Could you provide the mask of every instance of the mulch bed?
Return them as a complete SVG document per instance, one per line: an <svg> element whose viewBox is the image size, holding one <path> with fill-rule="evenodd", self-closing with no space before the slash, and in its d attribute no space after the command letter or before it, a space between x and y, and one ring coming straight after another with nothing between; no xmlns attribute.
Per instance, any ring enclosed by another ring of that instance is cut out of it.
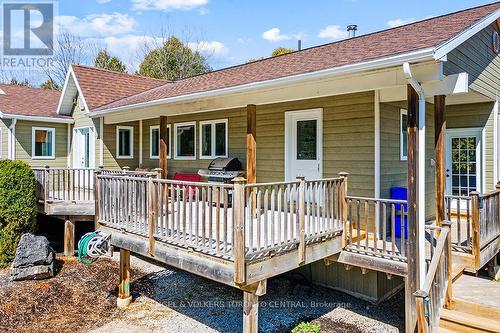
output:
<svg viewBox="0 0 500 333"><path fill-rule="evenodd" d="M119 263L106 259L101 259L98 263L91 265L85 265L72 258L67 259L58 256L59 271L55 278L45 280L10 282L7 269L0 271L0 332L82 332L103 324L112 319L118 312L116 305L117 286L119 277Z"/></svg>

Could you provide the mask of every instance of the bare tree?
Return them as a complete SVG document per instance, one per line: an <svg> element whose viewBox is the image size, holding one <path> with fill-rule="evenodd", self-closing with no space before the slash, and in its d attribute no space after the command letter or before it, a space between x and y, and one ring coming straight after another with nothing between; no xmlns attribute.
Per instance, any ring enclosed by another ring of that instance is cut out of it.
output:
<svg viewBox="0 0 500 333"><path fill-rule="evenodd" d="M87 53L90 48L87 41L86 43L80 36L72 34L66 31L61 31L57 36L57 40L56 47L54 51L53 61L52 65L44 70L49 82L53 82L59 86L63 86L68 69L71 64L79 64L86 63L91 55Z"/></svg>

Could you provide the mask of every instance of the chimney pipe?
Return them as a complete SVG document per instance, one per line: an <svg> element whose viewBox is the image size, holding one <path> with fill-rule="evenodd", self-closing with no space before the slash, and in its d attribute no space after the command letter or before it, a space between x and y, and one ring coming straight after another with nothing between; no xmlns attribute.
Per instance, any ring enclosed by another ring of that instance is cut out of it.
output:
<svg viewBox="0 0 500 333"><path fill-rule="evenodd" d="M356 36L357 27L358 27L357 25L353 24L347 26L347 30L349 34L349 38L352 38Z"/></svg>
<svg viewBox="0 0 500 333"><path fill-rule="evenodd" d="M302 47L302 44L300 38L298 41L298 51L301 51Z"/></svg>

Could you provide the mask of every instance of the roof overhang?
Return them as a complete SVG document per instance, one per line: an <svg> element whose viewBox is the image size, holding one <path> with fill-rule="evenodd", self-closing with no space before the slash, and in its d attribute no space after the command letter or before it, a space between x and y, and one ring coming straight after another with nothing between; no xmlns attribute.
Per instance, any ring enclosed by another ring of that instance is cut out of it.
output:
<svg viewBox="0 0 500 333"><path fill-rule="evenodd" d="M318 71L290 76L271 80L261 81L230 87L166 98L151 101L95 111L90 113L89 117L98 117L109 114L124 111L138 109L152 106L183 102L190 102L206 98L219 97L245 92L274 88L291 84L305 82L313 80L333 78L386 68L399 65L405 62L416 63L435 60L433 54L434 48L429 48L407 53L387 57L375 59L365 62L336 67ZM440 71L437 75L443 75L441 66Z"/></svg>
<svg viewBox="0 0 500 333"><path fill-rule="evenodd" d="M5 113L0 111L0 119L11 119L27 121L42 122L54 123L73 124L75 120L71 119L55 118L51 117L37 116L25 115L13 114Z"/></svg>
<svg viewBox="0 0 500 333"><path fill-rule="evenodd" d="M66 75L65 81L57 108L57 114L66 115L71 115L73 108L73 100L77 94L81 99L84 107L87 112L89 111L88 105L85 100L85 97L81 89L74 71L72 66L70 66Z"/></svg>

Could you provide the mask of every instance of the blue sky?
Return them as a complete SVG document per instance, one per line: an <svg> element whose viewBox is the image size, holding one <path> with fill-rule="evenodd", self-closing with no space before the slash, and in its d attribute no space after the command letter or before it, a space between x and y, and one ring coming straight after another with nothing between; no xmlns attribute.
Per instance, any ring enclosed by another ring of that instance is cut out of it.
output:
<svg viewBox="0 0 500 333"><path fill-rule="evenodd" d="M251 0L245 1L225 0L59 0L59 22L66 29L107 48L111 53L123 59L132 70L137 65L138 57L145 36L160 36L162 28L168 32L177 34L190 41L192 46L209 55L209 62L215 69L241 63L253 58L269 56L273 49L279 46L297 48L297 38L302 39L303 48L346 38L345 27L349 24L358 24L358 35L388 28L395 25L489 3L493 1L470 0L466 1L450 0L391 1L387 0L334 0L328 1L304 0L300 1L290 0Z"/></svg>

